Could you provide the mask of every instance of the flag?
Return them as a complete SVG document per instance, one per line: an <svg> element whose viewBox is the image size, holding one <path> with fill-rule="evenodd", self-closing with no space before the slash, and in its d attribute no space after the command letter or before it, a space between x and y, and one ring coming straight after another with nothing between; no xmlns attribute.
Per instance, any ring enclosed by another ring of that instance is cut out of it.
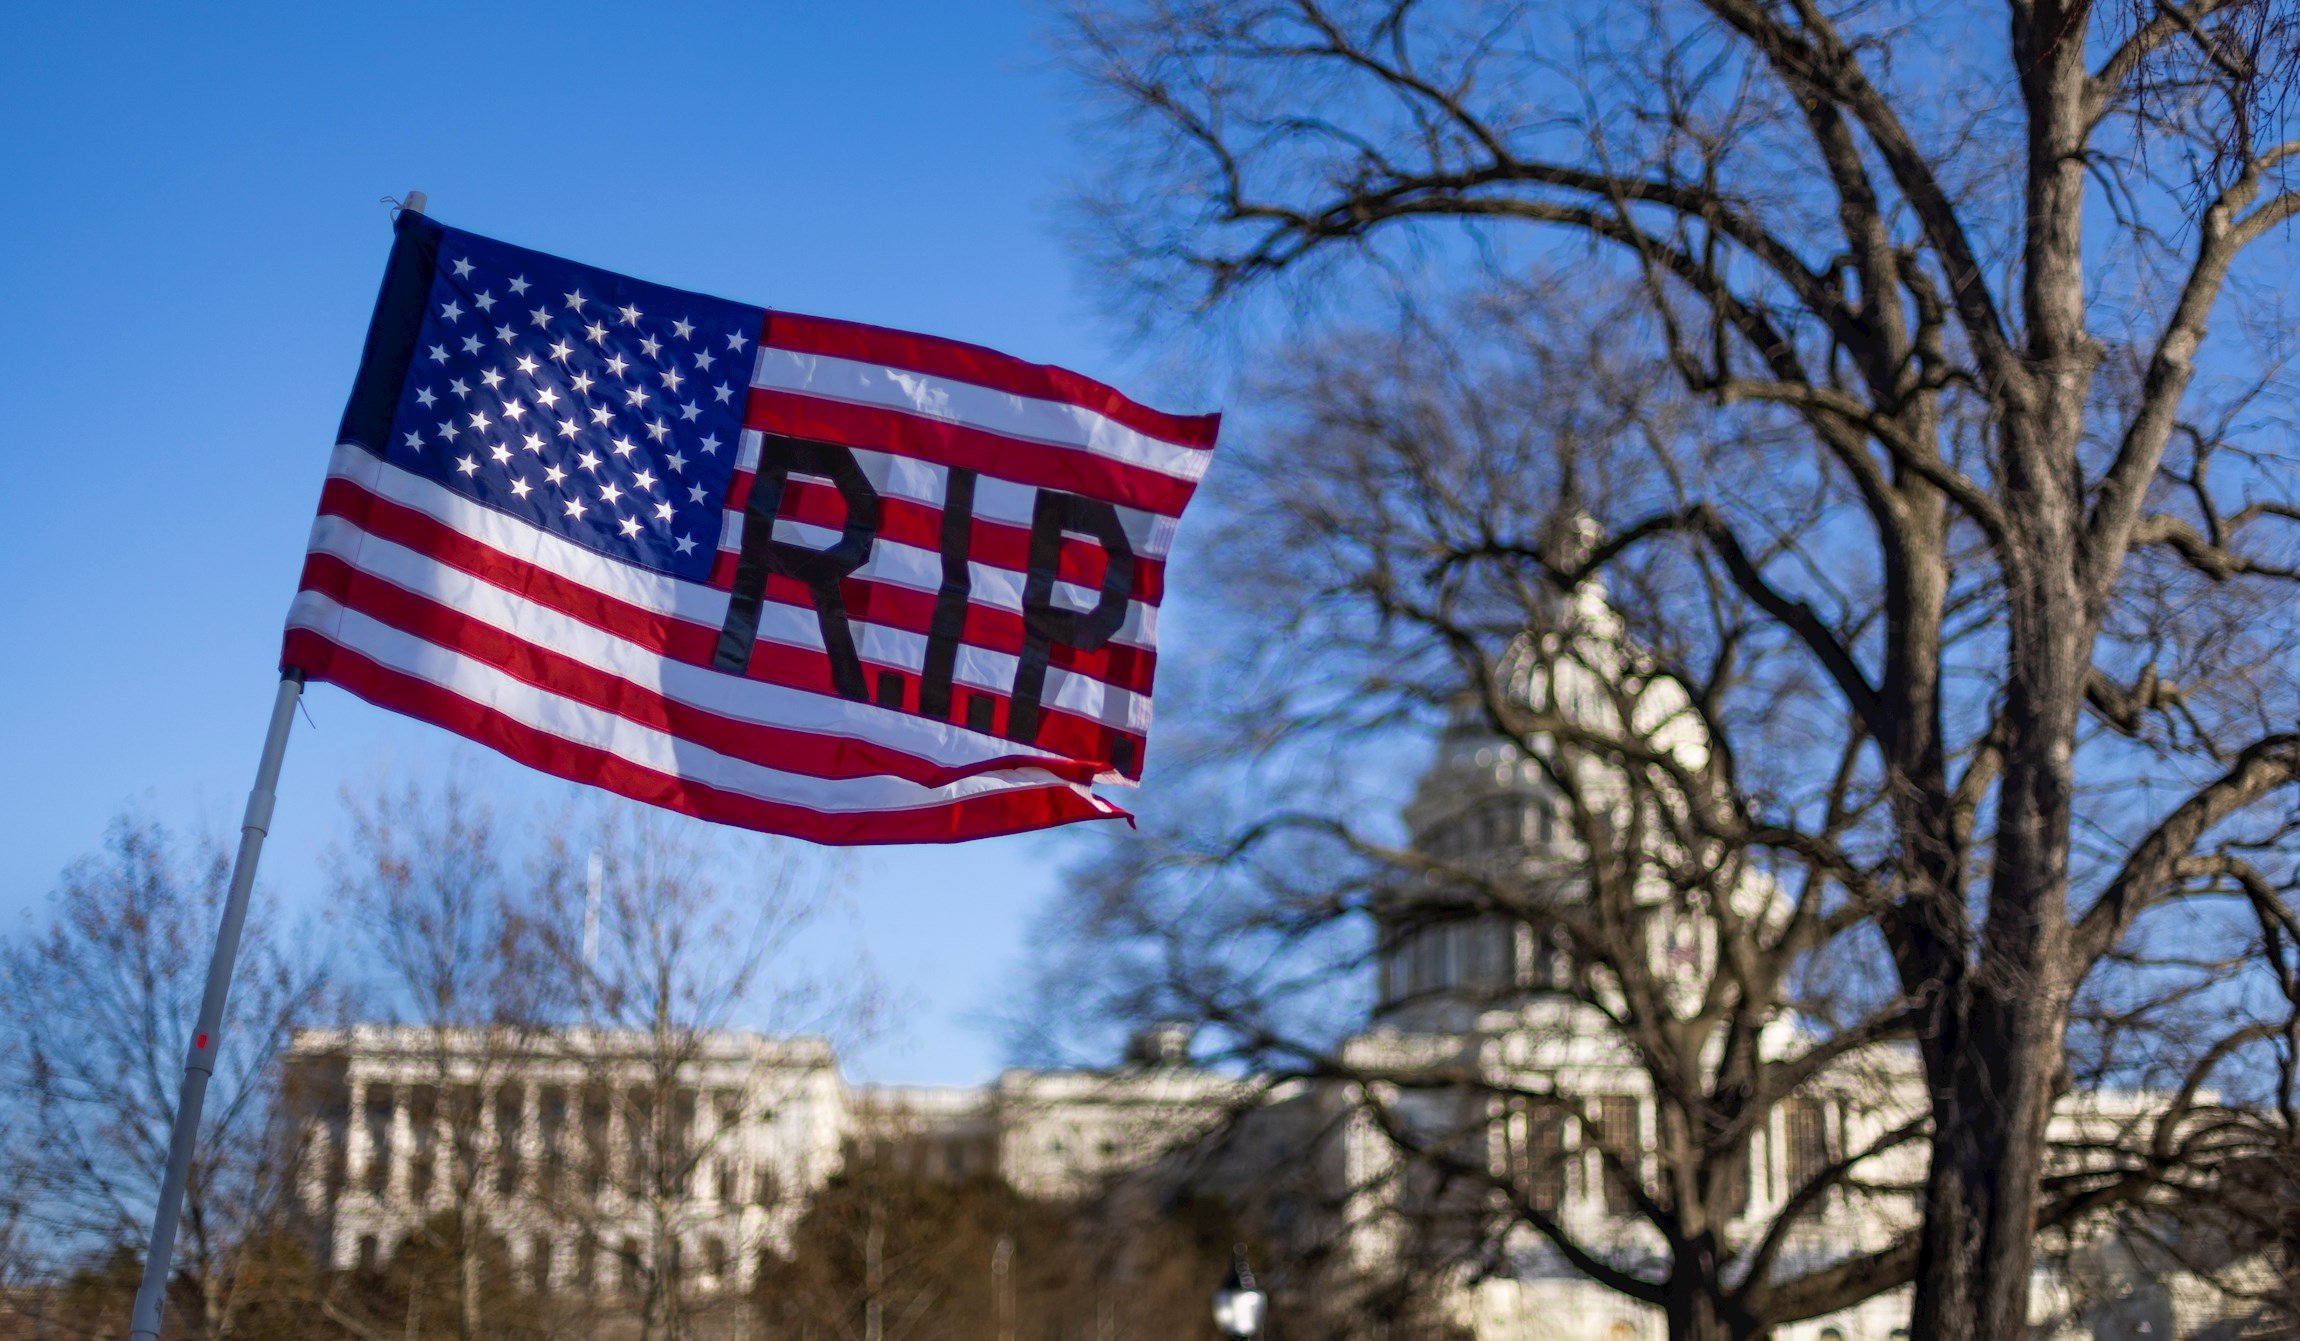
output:
<svg viewBox="0 0 2300 1341"><path fill-rule="evenodd" d="M473 235L403 211L288 621L281 667L474 739L538 769L709 820L831 843L955 841L1125 814L1091 786L1139 780L1149 725L1159 606L1175 524L1209 463L1219 417L1162 414L1083 376L955 341L761 308L665 287Z"/></svg>

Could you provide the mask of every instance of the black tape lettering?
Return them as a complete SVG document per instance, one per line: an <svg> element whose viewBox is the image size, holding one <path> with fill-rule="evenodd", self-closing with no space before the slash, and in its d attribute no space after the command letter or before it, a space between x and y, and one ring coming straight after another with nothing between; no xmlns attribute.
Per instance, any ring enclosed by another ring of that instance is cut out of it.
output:
<svg viewBox="0 0 2300 1341"><path fill-rule="evenodd" d="M840 581L867 562L881 525L880 498L848 448L835 444L768 434L764 440L758 472L746 505L742 545L726 619L712 659L716 669L745 674L753 650L768 575L781 573L805 583L812 594L836 692L851 700L868 701L869 693L841 596ZM792 471L828 477L839 490L846 508L845 524L838 542L819 551L773 538L774 521Z"/></svg>
<svg viewBox="0 0 2300 1341"><path fill-rule="evenodd" d="M1056 642L1085 652L1101 647L1123 624L1131 594L1134 554L1112 504L1050 489L1040 489L1034 505L1029 560L1023 595L1024 643L1008 705L1007 737L1023 744L1036 741L1050 646ZM1057 607L1053 599L1062 537L1066 531L1090 536L1102 545L1107 559L1096 606L1083 614Z"/></svg>
<svg viewBox="0 0 2300 1341"><path fill-rule="evenodd" d="M922 671L918 710L921 715L938 720L948 720L952 706L955 657L963 635L971 584L969 559L976 472L955 467L948 469L940 533L941 581L932 617Z"/></svg>

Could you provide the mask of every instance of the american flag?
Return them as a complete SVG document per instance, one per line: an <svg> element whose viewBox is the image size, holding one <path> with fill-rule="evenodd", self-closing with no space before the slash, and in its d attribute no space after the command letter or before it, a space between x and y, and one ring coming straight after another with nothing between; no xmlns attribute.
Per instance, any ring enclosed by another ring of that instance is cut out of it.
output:
<svg viewBox="0 0 2300 1341"><path fill-rule="evenodd" d="M1175 523L1208 465L1219 418L1161 414L1085 377L960 342L766 309L668 288L480 237L404 211L288 622L282 667L467 736L546 771L699 817L829 843L954 841L1124 814L1089 785L1138 780L1149 723L1159 601Z"/></svg>

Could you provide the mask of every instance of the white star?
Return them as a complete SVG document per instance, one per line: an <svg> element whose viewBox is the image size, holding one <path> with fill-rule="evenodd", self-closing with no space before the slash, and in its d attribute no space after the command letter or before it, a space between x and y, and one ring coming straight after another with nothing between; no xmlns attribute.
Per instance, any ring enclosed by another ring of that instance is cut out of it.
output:
<svg viewBox="0 0 2300 1341"><path fill-rule="evenodd" d="M470 391L468 384L461 379L451 379L450 388L460 398L468 398Z"/></svg>
<svg viewBox="0 0 2300 1341"><path fill-rule="evenodd" d="M443 346L435 344L429 350L430 357L436 362L445 362L449 356L447 351Z"/></svg>
<svg viewBox="0 0 2300 1341"><path fill-rule="evenodd" d="M716 403L728 403L732 394L732 387L722 382L714 388L714 395Z"/></svg>
<svg viewBox="0 0 2300 1341"><path fill-rule="evenodd" d="M690 485L689 492L691 501L699 505L706 501L706 492L702 485Z"/></svg>
<svg viewBox="0 0 2300 1341"><path fill-rule="evenodd" d="M571 381L571 388L579 394L587 394L593 384L593 379L586 373L578 373Z"/></svg>
<svg viewBox="0 0 2300 1341"><path fill-rule="evenodd" d="M636 444L619 435L611 439L611 444L615 453L619 457L627 457L636 450Z"/></svg>
<svg viewBox="0 0 2300 1341"><path fill-rule="evenodd" d="M528 432L523 435L523 449L531 453L539 454L546 442L540 433Z"/></svg>
<svg viewBox="0 0 2300 1341"><path fill-rule="evenodd" d="M621 488L611 482L602 487L601 494L605 501L611 505L619 502L622 492Z"/></svg>
<svg viewBox="0 0 2300 1341"><path fill-rule="evenodd" d="M527 407L519 400L513 399L504 404L502 411L505 417L515 422L519 421L527 411Z"/></svg>
<svg viewBox="0 0 2300 1341"><path fill-rule="evenodd" d="M626 390L627 403L634 407L643 405L649 399L649 393L640 387L633 387Z"/></svg>
<svg viewBox="0 0 2300 1341"><path fill-rule="evenodd" d="M504 380L500 373L492 369L486 369L481 375L482 382L491 390L498 388Z"/></svg>
<svg viewBox="0 0 2300 1341"><path fill-rule="evenodd" d="M660 381L665 388L676 393L685 378L674 368L667 368L659 374Z"/></svg>
<svg viewBox="0 0 2300 1341"><path fill-rule="evenodd" d="M640 530L640 524L635 518L624 518L620 523L621 531L628 537L636 537Z"/></svg>
<svg viewBox="0 0 2300 1341"><path fill-rule="evenodd" d="M455 261L453 265L458 278L468 279L473 272L473 267L466 257Z"/></svg>
<svg viewBox="0 0 2300 1341"><path fill-rule="evenodd" d="M677 553L681 555L685 555L692 552L694 548L694 542L686 537L682 536L677 538L675 542Z"/></svg>
<svg viewBox="0 0 2300 1341"><path fill-rule="evenodd" d="M721 444L715 435L706 435L701 441L706 454L715 454Z"/></svg>
<svg viewBox="0 0 2300 1341"><path fill-rule="evenodd" d="M531 324L539 328L547 328L553 316L545 307L537 307L530 311Z"/></svg>
<svg viewBox="0 0 2300 1341"><path fill-rule="evenodd" d="M443 440L449 440L456 436L457 431L452 420L443 421L438 425L437 432Z"/></svg>
<svg viewBox="0 0 2300 1341"><path fill-rule="evenodd" d="M427 409L432 407L436 400L434 393L427 388L420 388L417 394L418 404Z"/></svg>
<svg viewBox="0 0 2300 1341"><path fill-rule="evenodd" d="M478 468L478 464L475 458L468 455L458 459L456 464L458 471L467 477L475 473Z"/></svg>
<svg viewBox="0 0 2300 1341"><path fill-rule="evenodd" d="M565 305L570 309L579 312L587 300L579 289L565 295Z"/></svg>
<svg viewBox="0 0 2300 1341"><path fill-rule="evenodd" d="M499 464L508 463L512 457L512 452L507 446L499 443L493 445L491 453L494 460Z"/></svg>
<svg viewBox="0 0 2300 1341"><path fill-rule="evenodd" d="M564 509L567 516L577 520L581 519L586 509L580 498L569 498L564 505Z"/></svg>
<svg viewBox="0 0 2300 1341"><path fill-rule="evenodd" d="M660 351L660 342L651 336L642 339L641 348L650 357L659 357Z"/></svg>
<svg viewBox="0 0 2300 1341"><path fill-rule="evenodd" d="M474 354L479 353L482 347L480 340L474 336L465 336L462 341L463 352Z"/></svg>
<svg viewBox="0 0 2300 1341"><path fill-rule="evenodd" d="M665 459L668 466L675 472L683 473L686 467L686 459L680 453L673 451L668 454Z"/></svg>
<svg viewBox="0 0 2300 1341"><path fill-rule="evenodd" d="M442 306L441 311L442 317L451 322L459 319L463 314L463 310L455 301L451 300Z"/></svg>
<svg viewBox="0 0 2300 1341"><path fill-rule="evenodd" d="M623 324L627 325L636 326L643 313L634 306L625 306L619 309L622 317Z"/></svg>
<svg viewBox="0 0 2300 1341"><path fill-rule="evenodd" d="M612 422L613 415L612 411L602 406L593 406L590 412L594 426L604 426Z"/></svg>
<svg viewBox="0 0 2300 1341"><path fill-rule="evenodd" d="M651 472L642 468L634 477L634 485L641 490L648 490L653 488L656 482Z"/></svg>
<svg viewBox="0 0 2300 1341"><path fill-rule="evenodd" d="M594 453L586 451L579 455L578 462L579 467L596 473L602 460Z"/></svg>
<svg viewBox="0 0 2300 1341"><path fill-rule="evenodd" d="M509 282L510 292L515 296L523 295L530 286L523 276L513 277Z"/></svg>
<svg viewBox="0 0 2300 1341"><path fill-rule="evenodd" d="M515 362L515 367L523 374L531 376L539 370L539 363L530 355L523 355Z"/></svg>
<svg viewBox="0 0 2300 1341"><path fill-rule="evenodd" d="M510 489L518 498L525 498L532 490L532 486L523 479L514 477L511 481Z"/></svg>
<svg viewBox="0 0 2300 1341"><path fill-rule="evenodd" d="M585 328L587 338L596 344L603 344L607 334L606 328L601 324L594 322Z"/></svg>
<svg viewBox="0 0 2300 1341"><path fill-rule="evenodd" d="M712 369L715 364L715 358L706 351L698 351L694 358L695 365L699 370L708 371Z"/></svg>
<svg viewBox="0 0 2300 1341"><path fill-rule="evenodd" d="M667 502L659 502L654 507L654 511L657 518L666 522L672 519L673 512L672 505Z"/></svg>
<svg viewBox="0 0 2300 1341"><path fill-rule="evenodd" d="M535 397L538 403L548 408L555 408L559 397L557 392L547 385L538 387Z"/></svg>
<svg viewBox="0 0 2300 1341"><path fill-rule="evenodd" d="M515 339L516 333L510 328L506 326L497 326L494 333L500 341L508 344Z"/></svg>
<svg viewBox="0 0 2300 1341"><path fill-rule="evenodd" d="M669 432L668 426L658 421L648 423L645 430L655 442L662 443Z"/></svg>
<svg viewBox="0 0 2300 1341"><path fill-rule="evenodd" d="M681 416L683 420L692 422L698 418L701 412L698 406L692 403L681 403Z"/></svg>
<svg viewBox="0 0 2300 1341"><path fill-rule="evenodd" d="M419 432L410 431L404 435L406 447L412 450L420 449L423 440Z"/></svg>
<svg viewBox="0 0 2300 1341"><path fill-rule="evenodd" d="M489 427L491 422L486 414L482 411L473 414L470 419L470 426L476 431L485 432Z"/></svg>
<svg viewBox="0 0 2300 1341"><path fill-rule="evenodd" d="M560 420L557 430L561 437L571 439L577 436L579 431L578 426L573 420Z"/></svg>
<svg viewBox="0 0 2300 1341"><path fill-rule="evenodd" d="M622 375L629 365L627 361L619 353L610 357L606 364L608 370L618 376Z"/></svg>
<svg viewBox="0 0 2300 1341"><path fill-rule="evenodd" d="M556 341L550 347L551 356L554 361L565 363L571 355L572 347L563 341Z"/></svg>
<svg viewBox="0 0 2300 1341"><path fill-rule="evenodd" d="M729 351L738 353L742 351L748 342L748 338L740 333L732 333L726 336Z"/></svg>
<svg viewBox="0 0 2300 1341"><path fill-rule="evenodd" d="M566 472L556 464L546 467L545 476L553 485L558 485L566 479Z"/></svg>
<svg viewBox="0 0 2300 1341"><path fill-rule="evenodd" d="M490 291L482 291L475 298L475 305L481 312L490 312L496 300Z"/></svg>
<svg viewBox="0 0 2300 1341"><path fill-rule="evenodd" d="M674 334L681 339L691 338L694 328L691 323L682 319L673 321Z"/></svg>

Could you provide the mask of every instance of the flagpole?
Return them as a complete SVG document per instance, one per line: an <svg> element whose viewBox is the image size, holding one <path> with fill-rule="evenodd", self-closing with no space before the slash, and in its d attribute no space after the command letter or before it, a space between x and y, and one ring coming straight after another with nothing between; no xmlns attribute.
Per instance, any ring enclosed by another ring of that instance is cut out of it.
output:
<svg viewBox="0 0 2300 1341"><path fill-rule="evenodd" d="M175 1238L206 1093L220 1046L225 1007L258 863L274 810L277 784L304 677L299 670L286 670L282 674L242 824L241 839L219 924L171 1131L169 1155L158 1197L142 1275L131 1316L130 1341L159 1341ZM427 202L423 192L411 191L398 207L421 214Z"/></svg>
<svg viewBox="0 0 2300 1341"><path fill-rule="evenodd" d="M176 1232L206 1091L220 1045L224 1010L258 861L274 808L276 786L303 679L300 672L290 670L282 675L242 826L240 843L222 913L172 1126L170 1149L131 1323L131 1341L158 1341Z"/></svg>

